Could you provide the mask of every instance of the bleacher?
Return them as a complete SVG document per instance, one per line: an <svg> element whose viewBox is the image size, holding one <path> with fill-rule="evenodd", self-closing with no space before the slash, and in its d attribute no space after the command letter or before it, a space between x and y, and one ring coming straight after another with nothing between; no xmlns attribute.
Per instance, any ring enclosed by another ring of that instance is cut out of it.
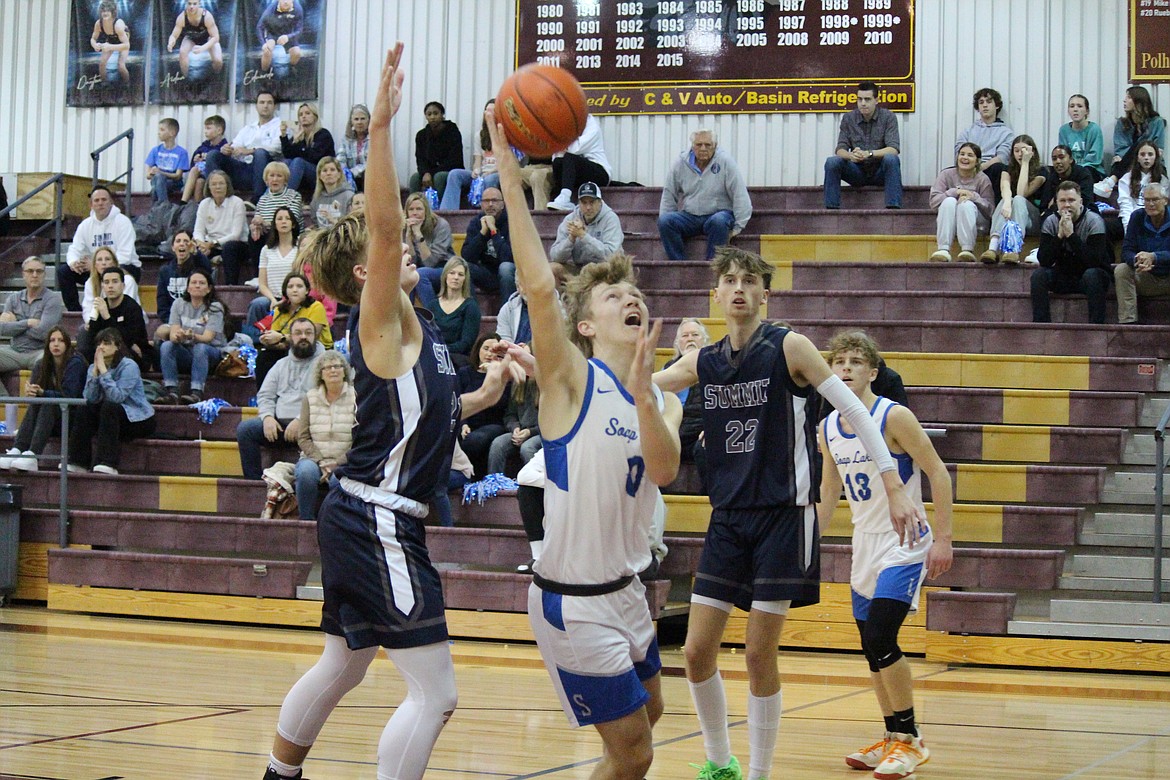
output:
<svg viewBox="0 0 1170 780"><path fill-rule="evenodd" d="M1032 324L1027 268L928 263L935 224L924 187L907 187L903 211L887 211L879 190L845 191L841 212L823 211L820 187L752 188L755 214L735 244L760 253L777 267L766 315L787 322L822 346L841 327L867 328L906 383L911 407L926 426L946 432L933 440L955 481L955 566L943 579L929 582L922 608L904 633L906 649L940 661L1170 670L1170 612L1149 612L1151 580L1153 426L1169 401L1170 312L1143 300L1142 326L1088 325L1083 297L1057 296L1053 324ZM120 476L70 475L71 549L57 549L57 474L9 472L4 478L24 485L20 598L46 601L50 609L312 626L319 616L315 523L258 519L265 495L263 484L242 481L234 435L236 423L256 410L240 408L255 391L251 379L211 379L206 393L232 402L210 426L185 407L160 407L156 438L126 445ZM514 498L501 497L480 506L456 506L457 527L427 529L431 554L442 575L453 634L510 640L531 638L524 613L529 579L513 570L529 556ZM714 339L722 335L722 320L711 299L702 241L688 242L688 262L667 262L657 237L657 188L606 188L604 198L620 214L652 316L665 318L659 358L665 360L676 323L684 316L704 316ZM686 613L686 600L710 510L692 467L686 466L666 492L668 554L661 576L647 591L655 618L676 620ZM849 613L849 520L842 502L822 544L823 599L821 605L792 612L782 641L789 646L856 649L856 631ZM252 291L222 286L219 294L236 316L243 315ZM550 246L563 213L536 211L537 228ZM158 263L147 260L143 273L144 308L150 311ZM446 213L458 238L474 212ZM742 615L733 618L727 641L743 642ZM495 296L479 297L485 314L500 307Z"/></svg>

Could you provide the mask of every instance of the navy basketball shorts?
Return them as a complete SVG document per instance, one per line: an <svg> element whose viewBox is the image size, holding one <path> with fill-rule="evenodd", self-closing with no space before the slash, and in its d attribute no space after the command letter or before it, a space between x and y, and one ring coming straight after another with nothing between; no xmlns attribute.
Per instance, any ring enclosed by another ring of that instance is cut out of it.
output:
<svg viewBox="0 0 1170 780"><path fill-rule="evenodd" d="M376 646L402 648L423 646L448 640L441 580L428 555L423 520L360 500L336 486L330 490L319 513L318 534L324 591L321 628L327 633L344 637L350 650Z"/></svg>
<svg viewBox="0 0 1170 780"><path fill-rule="evenodd" d="M791 601L792 608L819 603L820 581L819 532L814 505L804 507L787 506L770 509L713 509L693 588L694 595L731 603L743 610L750 610L752 601Z"/></svg>

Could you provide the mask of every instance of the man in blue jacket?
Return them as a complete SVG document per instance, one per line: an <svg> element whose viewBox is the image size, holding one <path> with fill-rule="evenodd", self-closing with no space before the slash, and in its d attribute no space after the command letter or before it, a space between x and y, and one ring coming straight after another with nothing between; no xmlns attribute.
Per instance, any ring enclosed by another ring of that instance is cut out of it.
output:
<svg viewBox="0 0 1170 780"><path fill-rule="evenodd" d="M1167 218L1168 191L1162 182L1151 182L1143 187L1144 214L1135 213L1130 219L1122 249L1122 262L1114 268L1119 322L1125 324L1137 324L1137 296L1165 298L1170 296L1170 222Z"/></svg>

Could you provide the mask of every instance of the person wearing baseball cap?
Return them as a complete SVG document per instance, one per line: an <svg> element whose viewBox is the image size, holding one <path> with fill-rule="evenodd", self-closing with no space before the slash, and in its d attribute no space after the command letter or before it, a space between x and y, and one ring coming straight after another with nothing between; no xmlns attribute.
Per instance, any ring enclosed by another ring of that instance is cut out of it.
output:
<svg viewBox="0 0 1170 780"><path fill-rule="evenodd" d="M603 200L601 189L595 182L585 182L577 189L578 204L564 219L558 229L557 237L550 251L550 261L564 265L580 267L593 262L602 262L623 248L623 231L619 217Z"/></svg>

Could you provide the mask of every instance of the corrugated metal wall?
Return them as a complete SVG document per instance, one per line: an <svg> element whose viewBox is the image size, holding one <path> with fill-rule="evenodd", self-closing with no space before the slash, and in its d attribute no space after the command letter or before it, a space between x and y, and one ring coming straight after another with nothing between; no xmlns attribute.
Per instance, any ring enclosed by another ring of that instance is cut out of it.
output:
<svg viewBox="0 0 1170 780"><path fill-rule="evenodd" d="M950 158L954 135L973 120L969 97L978 86L993 85L1005 95L1004 119L1016 130L1034 135L1042 149L1054 144L1069 93L1086 93L1109 141L1125 83L1127 47L1126 0L918 0L916 42L917 112L901 116L905 182L927 184ZM464 133L468 164L480 124L480 108L511 69L514 33L514 0L328 0L320 108L324 124L340 137L351 104L372 101L383 49L399 37L408 43L408 87L394 148L401 171L413 168L413 133L423 125L422 105L433 98L443 102ZM244 105L78 109L64 107L65 49L69 0L1 0L0 13L0 171L58 170L89 175L89 151L127 127L135 127L138 160L155 141L155 123L163 116L175 116L183 126L182 141L191 149L200 142L202 118L214 112L226 116L230 135L252 116L251 107ZM616 179L660 184L669 160L688 144L688 133L701 124L714 127L753 185L819 184L824 158L834 146L838 116L829 114L720 116L602 117L601 122ZM1161 113L1170 116L1170 84L1152 90ZM280 106L283 116L292 116L296 107ZM134 189L146 188L139 176Z"/></svg>

